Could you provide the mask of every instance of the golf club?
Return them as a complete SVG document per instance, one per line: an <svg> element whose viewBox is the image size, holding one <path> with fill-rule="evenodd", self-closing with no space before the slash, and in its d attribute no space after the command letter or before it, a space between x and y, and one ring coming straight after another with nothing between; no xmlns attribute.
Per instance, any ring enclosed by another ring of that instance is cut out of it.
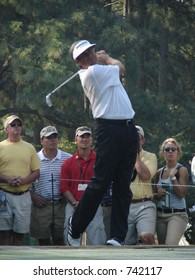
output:
<svg viewBox="0 0 195 280"><path fill-rule="evenodd" d="M79 71L78 71L70 77L56 88L46 96L46 102L49 107L51 107L53 105L51 99L51 95L57 91L59 89L66 84L75 77L79 74Z"/></svg>

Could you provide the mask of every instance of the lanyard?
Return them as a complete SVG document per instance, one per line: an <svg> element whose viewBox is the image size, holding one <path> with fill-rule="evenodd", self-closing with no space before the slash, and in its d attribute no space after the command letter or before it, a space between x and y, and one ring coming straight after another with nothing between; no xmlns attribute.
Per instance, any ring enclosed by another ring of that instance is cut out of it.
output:
<svg viewBox="0 0 195 280"><path fill-rule="evenodd" d="M90 163L90 159L88 162L84 171L84 173L80 163L79 159L75 160L77 161L77 164L80 170L80 172L82 179L82 184L84 184L84 180L86 172Z"/></svg>

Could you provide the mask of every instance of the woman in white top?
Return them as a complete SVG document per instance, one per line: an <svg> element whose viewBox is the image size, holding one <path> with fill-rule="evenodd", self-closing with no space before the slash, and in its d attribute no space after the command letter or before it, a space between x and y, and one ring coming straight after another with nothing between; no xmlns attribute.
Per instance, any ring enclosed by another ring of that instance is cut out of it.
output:
<svg viewBox="0 0 195 280"><path fill-rule="evenodd" d="M186 229L187 224L188 220L188 216L186 211L186 207L185 196L187 192L187 185L189 181L189 176L187 168L177 162L182 156L182 152L181 147L177 141L173 138L167 138L163 143L160 148L160 152L159 153L162 158L164 158L166 165L158 170L155 176L155 197L158 201L157 206L157 235L159 244L174 245L178 245L178 244Z"/></svg>

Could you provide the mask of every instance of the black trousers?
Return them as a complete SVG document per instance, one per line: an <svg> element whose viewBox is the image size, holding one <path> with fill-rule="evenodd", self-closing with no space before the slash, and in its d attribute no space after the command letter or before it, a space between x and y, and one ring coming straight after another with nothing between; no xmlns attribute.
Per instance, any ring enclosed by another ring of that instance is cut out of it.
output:
<svg viewBox="0 0 195 280"><path fill-rule="evenodd" d="M125 238L128 228L127 221L132 194L130 188L131 178L136 159L138 147L138 134L133 121L126 122L126 121L120 121L96 119L95 124L95 129L94 133L96 157L96 161L94 169L94 175L91 182L86 189L74 213L72 220L72 232L73 238L78 238L92 220L105 193L110 186L112 181L112 202L111 225L111 237L116 237L123 241Z"/></svg>

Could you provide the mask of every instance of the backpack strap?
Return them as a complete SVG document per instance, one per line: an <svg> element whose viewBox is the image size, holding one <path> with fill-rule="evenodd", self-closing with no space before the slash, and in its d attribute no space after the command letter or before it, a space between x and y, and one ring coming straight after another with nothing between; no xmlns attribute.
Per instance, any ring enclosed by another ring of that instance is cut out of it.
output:
<svg viewBox="0 0 195 280"><path fill-rule="evenodd" d="M177 169L179 170L183 165L179 163L178 164L176 168Z"/></svg>

